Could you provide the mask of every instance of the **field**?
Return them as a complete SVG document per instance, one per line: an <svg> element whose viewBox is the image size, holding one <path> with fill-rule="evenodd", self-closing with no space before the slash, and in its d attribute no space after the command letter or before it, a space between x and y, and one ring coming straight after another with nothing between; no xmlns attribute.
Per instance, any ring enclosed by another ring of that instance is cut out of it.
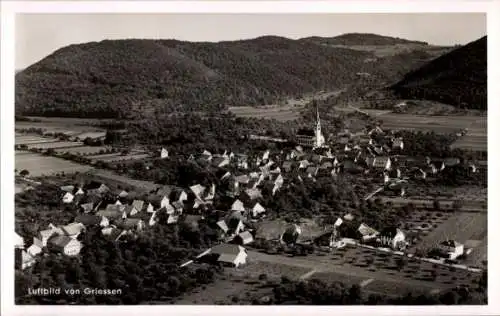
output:
<svg viewBox="0 0 500 316"><path fill-rule="evenodd" d="M401 130L432 131L443 134L456 133L467 127L468 133L464 136L459 138L452 146L452 148L459 148L477 150L487 150L487 116L430 116L403 114L387 113L376 117L383 121L383 127L393 130Z"/></svg>
<svg viewBox="0 0 500 316"><path fill-rule="evenodd" d="M82 147L61 148L55 150L56 153L60 154L68 152L69 153L75 155L89 156L96 155L103 151L109 150L110 148L111 147L101 146L80 146Z"/></svg>
<svg viewBox="0 0 500 316"><path fill-rule="evenodd" d="M281 121L292 121L300 118L300 111L309 103L314 100L324 100L332 96L337 95L344 91L344 89L331 91L322 91L306 95L301 98L290 98L286 101L286 105L281 105L273 104L275 105L252 106L237 106L229 107L228 110L236 116L246 118L253 117L257 118L274 119Z"/></svg>
<svg viewBox="0 0 500 316"><path fill-rule="evenodd" d="M298 119L300 115L300 111L302 108L292 106L272 107L262 107L242 106L237 107L230 107L228 110L238 117L248 118L252 117L259 118L271 119L275 119L279 121L290 121Z"/></svg>
<svg viewBox="0 0 500 316"><path fill-rule="evenodd" d="M93 161L112 162L116 162L132 160L139 160L147 158L151 155L143 153L142 153L123 155L120 154L122 153L115 153L111 154L107 154L94 156L92 157Z"/></svg>
<svg viewBox="0 0 500 316"><path fill-rule="evenodd" d="M73 162L54 157L46 156L34 153L16 151L15 164L15 168L19 171L26 169L31 177L35 177L54 174L64 172L64 173L85 172L92 169L91 167L74 163Z"/></svg>
<svg viewBox="0 0 500 316"><path fill-rule="evenodd" d="M331 253L317 253L306 256L294 257L283 255L271 255L248 250L249 256L252 260L252 273L273 273L277 275L283 273L288 276L301 279L310 278L317 278L330 281L341 281L348 284L358 284L366 289L371 293L377 293L393 295L404 294L399 291L406 290L429 292L445 289L462 284L472 284L480 274L457 269L452 274L450 268L440 265L435 265L431 263L407 258L402 266L398 267L397 260L398 256L375 250L362 247L349 246L343 249L336 250ZM435 281L432 277L433 269L437 272ZM291 265L302 270L291 270Z"/></svg>
<svg viewBox="0 0 500 316"><path fill-rule="evenodd" d="M44 137L36 135L30 135L16 134L15 139L15 145L29 145L33 144L50 143L57 141L57 140L51 137Z"/></svg>
<svg viewBox="0 0 500 316"><path fill-rule="evenodd" d="M485 245L487 237L487 213L476 213L460 212L453 214L439 224L425 236L422 239L418 246L426 247L433 247L438 242L450 239L456 240L461 243L469 244L479 248ZM481 248L478 252L472 251L471 256L468 260L471 263L480 267L482 260L486 260L486 253L482 253Z"/></svg>
<svg viewBox="0 0 500 316"><path fill-rule="evenodd" d="M60 141L54 141L52 142L45 142L34 144L27 145L28 149L38 149L42 150L51 149L59 149L64 148L79 147L83 145L83 143L81 142Z"/></svg>

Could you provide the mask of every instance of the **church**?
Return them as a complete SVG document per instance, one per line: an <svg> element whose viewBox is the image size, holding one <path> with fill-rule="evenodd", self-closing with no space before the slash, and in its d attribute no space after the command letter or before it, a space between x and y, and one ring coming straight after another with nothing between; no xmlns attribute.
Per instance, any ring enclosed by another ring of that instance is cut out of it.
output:
<svg viewBox="0 0 500 316"><path fill-rule="evenodd" d="M299 129L296 136L296 140L298 144L304 147L309 147L313 149L322 148L326 147L326 142L321 130L321 125L319 112L317 108L317 114L316 129Z"/></svg>

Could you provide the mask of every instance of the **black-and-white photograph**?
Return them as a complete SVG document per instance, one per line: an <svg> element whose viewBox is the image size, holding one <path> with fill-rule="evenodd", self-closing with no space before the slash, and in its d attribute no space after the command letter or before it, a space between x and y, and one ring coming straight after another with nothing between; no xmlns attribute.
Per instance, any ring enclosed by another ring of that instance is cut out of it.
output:
<svg viewBox="0 0 500 316"><path fill-rule="evenodd" d="M15 186L14 304L18 305L487 305L487 208L487 36L486 13L433 13L335 13L313 14L125 13L19 14L15 16Z"/></svg>

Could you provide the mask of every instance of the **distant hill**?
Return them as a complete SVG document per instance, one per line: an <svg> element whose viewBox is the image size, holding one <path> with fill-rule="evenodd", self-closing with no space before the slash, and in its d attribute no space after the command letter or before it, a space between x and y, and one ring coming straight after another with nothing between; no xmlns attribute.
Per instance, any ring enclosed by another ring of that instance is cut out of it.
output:
<svg viewBox="0 0 500 316"><path fill-rule="evenodd" d="M487 38L486 36L459 48L437 58L417 69L408 73L401 81L391 86L391 90L396 93L399 97L407 99L420 99L438 101L468 109L472 109L487 110Z"/></svg>
<svg viewBox="0 0 500 316"><path fill-rule="evenodd" d="M434 56L421 49L382 57L376 56L373 52L321 45L307 40L294 40L273 36L264 36L255 39L214 43L196 43L173 40L108 40L68 46L60 49L16 75L16 115L23 115L114 118L134 118L145 113L152 115L177 111L218 111L227 106L256 105L270 104L284 98L301 96L305 93L338 89L353 84L390 84L399 80L403 75L430 60Z"/></svg>
<svg viewBox="0 0 500 316"><path fill-rule="evenodd" d="M343 45L348 46L367 45L371 46L378 45L388 45L407 44L411 44L428 45L428 43L420 41L415 41L394 37L384 36L375 34L367 33L348 33L337 36L329 38L321 37L312 37L304 38L301 40L309 41L313 41L319 43L331 45Z"/></svg>

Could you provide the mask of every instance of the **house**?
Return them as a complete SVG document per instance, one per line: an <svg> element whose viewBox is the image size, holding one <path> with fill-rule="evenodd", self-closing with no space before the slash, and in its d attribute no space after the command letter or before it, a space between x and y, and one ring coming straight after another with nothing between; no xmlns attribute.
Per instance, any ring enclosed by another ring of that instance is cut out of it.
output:
<svg viewBox="0 0 500 316"><path fill-rule="evenodd" d="M174 209L174 213L178 214L182 214L183 212L184 205L182 201L176 201L172 203L172 208ZM166 209L168 210L170 209L167 205Z"/></svg>
<svg viewBox="0 0 500 316"><path fill-rule="evenodd" d="M229 228L228 225L227 225L225 220L221 220L216 223L216 225L225 233L223 234L227 234L229 232Z"/></svg>
<svg viewBox="0 0 500 316"><path fill-rule="evenodd" d="M184 190L180 189L175 189L171 194L170 199L171 201L182 202L186 201L188 200L188 196L186 192Z"/></svg>
<svg viewBox="0 0 500 316"><path fill-rule="evenodd" d="M154 206L150 203L148 203L148 205L146 209L146 212L149 213L153 213L154 211Z"/></svg>
<svg viewBox="0 0 500 316"><path fill-rule="evenodd" d="M59 235L61 236L55 236L50 238L47 244L48 248L63 254L67 256L74 256L79 254L82 247L82 244L77 240L67 236Z"/></svg>
<svg viewBox="0 0 500 316"><path fill-rule="evenodd" d="M210 249L210 253L217 256L217 261L230 266L238 267L242 265L246 264L247 254L246 249L238 245L232 244L220 244L215 246Z"/></svg>
<svg viewBox="0 0 500 316"><path fill-rule="evenodd" d="M237 244L242 245L246 245L251 243L255 240L254 239L252 235L249 231L245 231L243 232L242 232L236 236L235 237L233 241Z"/></svg>
<svg viewBox="0 0 500 316"><path fill-rule="evenodd" d="M460 159L458 158L447 158L443 161L444 167L452 167L460 165Z"/></svg>
<svg viewBox="0 0 500 316"><path fill-rule="evenodd" d="M170 198L171 195L174 190L174 187L172 186L164 185L166 186L158 187L157 190L153 193L156 195L163 198L166 197L166 198Z"/></svg>
<svg viewBox="0 0 500 316"><path fill-rule="evenodd" d="M204 194L203 198L206 203L208 203L212 202L215 197L216 189L215 183L210 186L210 189L205 191Z"/></svg>
<svg viewBox="0 0 500 316"><path fill-rule="evenodd" d="M231 211L235 211L244 212L245 210L244 204L238 199L236 199L233 203L231 207Z"/></svg>
<svg viewBox="0 0 500 316"><path fill-rule="evenodd" d="M85 230L85 226L81 223L72 223L61 227L60 228L63 234L61 235L67 236L71 238L75 239Z"/></svg>
<svg viewBox="0 0 500 316"><path fill-rule="evenodd" d="M235 179L239 185L247 185L250 181L251 180L249 176L245 174L244 175L236 176Z"/></svg>
<svg viewBox="0 0 500 316"><path fill-rule="evenodd" d="M102 229L101 232L105 239L116 242L116 241L120 240L123 236L125 236L127 232L114 226L110 226Z"/></svg>
<svg viewBox="0 0 500 316"><path fill-rule="evenodd" d="M241 169L248 169L248 156L246 155L241 154L237 154L236 157L236 163L238 168Z"/></svg>
<svg viewBox="0 0 500 316"><path fill-rule="evenodd" d="M139 213L137 209L132 205L126 205L123 210L123 211L126 215L126 217L130 217L135 215Z"/></svg>
<svg viewBox="0 0 500 316"><path fill-rule="evenodd" d="M68 192L67 192L63 195L62 200L62 202L66 204L71 203L73 202L74 196L72 193Z"/></svg>
<svg viewBox="0 0 500 316"><path fill-rule="evenodd" d="M378 240L382 245L387 246L393 249L398 250L403 250L406 246L406 237L405 235L399 228L395 227L387 227L381 231Z"/></svg>
<svg viewBox="0 0 500 316"><path fill-rule="evenodd" d="M170 206L170 201L168 196L163 196L160 202L160 208L163 208L168 206L169 204Z"/></svg>
<svg viewBox="0 0 500 316"><path fill-rule="evenodd" d="M38 234L38 238L41 242L41 248L47 246L47 243L50 238L54 235L58 233L58 230L51 226L49 226L49 229L40 231Z"/></svg>
<svg viewBox="0 0 500 316"><path fill-rule="evenodd" d="M36 259L34 257L24 250L16 247L15 252L15 265L17 269L19 269L23 270L30 267L36 263Z"/></svg>
<svg viewBox="0 0 500 316"><path fill-rule="evenodd" d="M254 188L249 188L251 189L247 189L241 194L240 195L240 199L245 202L249 202L257 199L262 198L262 194L260 189Z"/></svg>
<svg viewBox="0 0 500 316"><path fill-rule="evenodd" d="M87 214L83 214L77 216L74 221L76 223L80 223L84 225L86 227L96 226L107 227L109 224L109 220L105 217L100 216L96 215Z"/></svg>
<svg viewBox="0 0 500 316"><path fill-rule="evenodd" d="M306 173L308 177L316 177L317 174L319 170L319 168L315 166L311 166L306 169Z"/></svg>
<svg viewBox="0 0 500 316"><path fill-rule="evenodd" d="M88 213L92 212L94 208L94 203L92 202L88 202L90 203L85 203L80 205L80 207L83 211L84 213Z"/></svg>
<svg viewBox="0 0 500 316"><path fill-rule="evenodd" d="M30 255L34 257L42 252L42 243L38 238L34 237L33 240L33 244L26 250Z"/></svg>
<svg viewBox="0 0 500 316"><path fill-rule="evenodd" d="M117 227L126 231L135 231L139 232L143 230L145 226L145 224L143 220L136 218L126 218L116 224Z"/></svg>
<svg viewBox="0 0 500 316"><path fill-rule="evenodd" d="M299 164L299 169L306 169L311 163L307 160L301 160Z"/></svg>
<svg viewBox="0 0 500 316"><path fill-rule="evenodd" d="M357 230L361 236L361 240L364 242L372 240L376 238L379 234L379 232L363 223L358 227L358 230Z"/></svg>
<svg viewBox="0 0 500 316"><path fill-rule="evenodd" d="M24 249L25 244L24 242L24 238L20 236L17 232L14 232L14 242L15 248L16 248Z"/></svg>
<svg viewBox="0 0 500 316"><path fill-rule="evenodd" d="M164 148L162 148L160 154L160 158L163 159L168 158L169 154L168 151Z"/></svg>
<svg viewBox="0 0 500 316"><path fill-rule="evenodd" d="M60 189L61 191L66 192L73 193L75 189L75 186L73 185L64 185L66 186L61 186Z"/></svg>
<svg viewBox="0 0 500 316"><path fill-rule="evenodd" d="M202 196L206 189L205 187L199 184L195 185L190 187L191 192L194 194L196 200L202 201L203 200Z"/></svg>
<svg viewBox="0 0 500 316"><path fill-rule="evenodd" d="M105 209L107 210L101 210L96 213L96 215L101 216L107 218L110 222L116 221L121 219L125 219L127 217L127 213L125 212L120 211L122 210L110 209L111 210Z"/></svg>
<svg viewBox="0 0 500 316"><path fill-rule="evenodd" d="M211 163L214 167L221 168L226 166L229 165L230 161L229 157L220 156L216 156L212 159Z"/></svg>
<svg viewBox="0 0 500 316"><path fill-rule="evenodd" d="M118 194L119 199L120 198L126 198L129 194L127 191L123 190Z"/></svg>
<svg viewBox="0 0 500 316"><path fill-rule="evenodd" d="M108 187L104 184L96 181L93 181L88 184L89 185L84 186L85 192L86 190L89 195L100 195L110 191Z"/></svg>
<svg viewBox="0 0 500 316"><path fill-rule="evenodd" d="M454 260L458 257L464 254L464 245L453 240L447 240L440 243L437 248L447 259Z"/></svg>
<svg viewBox="0 0 500 316"><path fill-rule="evenodd" d="M291 172L291 171L293 167L293 162L291 161L284 161L282 165L282 169L286 172L288 173Z"/></svg>
<svg viewBox="0 0 500 316"><path fill-rule="evenodd" d="M116 200L115 204L113 205L122 206L123 205L120 200Z"/></svg>
<svg viewBox="0 0 500 316"><path fill-rule="evenodd" d="M377 169L381 169L388 170L391 168L391 159L388 157L370 157L365 160L367 165L370 167Z"/></svg>
<svg viewBox="0 0 500 316"><path fill-rule="evenodd" d="M394 139L392 143L392 149L395 150L403 150L404 148L404 143L402 139L400 138L398 139Z"/></svg>
<svg viewBox="0 0 500 316"><path fill-rule="evenodd" d="M257 202L253 202L249 208L248 210L251 216L255 218L265 214L266 210L265 209L261 204Z"/></svg>

